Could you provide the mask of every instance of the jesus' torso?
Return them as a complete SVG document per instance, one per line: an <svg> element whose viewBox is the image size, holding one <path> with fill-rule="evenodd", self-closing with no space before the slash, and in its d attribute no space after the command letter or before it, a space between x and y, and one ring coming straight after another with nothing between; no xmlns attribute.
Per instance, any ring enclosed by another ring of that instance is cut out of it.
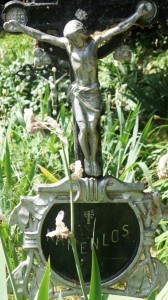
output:
<svg viewBox="0 0 168 300"><path fill-rule="evenodd" d="M67 51L69 55L71 64L74 74L74 78L77 85L85 87L89 87L97 83L98 83L97 61L97 48L95 45L94 40L90 40L85 46L80 48L73 45L68 45L67 47Z"/></svg>

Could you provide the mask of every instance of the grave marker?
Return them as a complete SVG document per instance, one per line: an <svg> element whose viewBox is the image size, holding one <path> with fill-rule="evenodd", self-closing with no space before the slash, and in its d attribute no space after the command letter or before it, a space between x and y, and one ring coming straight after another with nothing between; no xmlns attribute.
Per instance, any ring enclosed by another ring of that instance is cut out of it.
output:
<svg viewBox="0 0 168 300"><path fill-rule="evenodd" d="M120 295L128 295L136 297L146 297L157 285L161 291L168 279L168 270L159 260L151 257L150 248L154 245L155 233L156 228L163 216L163 211L158 193L143 193L144 185L125 183L118 180L113 177L101 177L101 171L102 167L99 153L100 139L98 135L100 108L99 98L100 94L97 73L97 58L107 55L119 44L112 33L119 34L119 42L124 32L136 23L146 26L153 24L156 20L160 20L163 29L167 31L167 15L162 18L157 12L167 11L167 5L163 0L159 6L157 1L69 1L59 1L23 3L19 1L11 1L4 6L3 13L4 21L9 21L5 25L5 29L11 32L24 32L40 41L40 45L53 57L57 56L67 61L69 55L75 81L71 86L74 116L78 126L78 142L82 148L78 150L78 155L84 155L83 165L86 177L73 181L73 187L75 215L75 230L79 257L86 285L89 289L92 243L95 247L100 269L103 293L112 293ZM38 195L31 197L22 197L20 202L11 215L10 220L11 225L17 224L24 233L24 240L23 247L27 252L27 259L14 270L13 274L17 284L19 293L33 299L38 288L47 259L51 256L51 289L50 298L59 296L53 289L58 285L64 285L70 289L65 289L61 294L81 294L80 288L69 240L61 240L54 237L49 239L46 234L55 229L55 219L60 211L64 211L64 223L70 230L70 183L66 178L55 184L37 186ZM103 30L108 27L107 33L101 32L100 39L107 41L104 46L97 47L99 40L86 36L85 25L89 33L98 30ZM112 284L125 282L125 290L111 288ZM35 29L43 29L46 33L35 31ZM91 97L91 106L86 100ZM85 125L87 129L87 137L85 138ZM86 105L78 105L83 101ZM116 27L108 28L117 23ZM128 19L128 14L132 16ZM111 36L112 40L108 41ZM11 21L14 17L15 21Z"/></svg>

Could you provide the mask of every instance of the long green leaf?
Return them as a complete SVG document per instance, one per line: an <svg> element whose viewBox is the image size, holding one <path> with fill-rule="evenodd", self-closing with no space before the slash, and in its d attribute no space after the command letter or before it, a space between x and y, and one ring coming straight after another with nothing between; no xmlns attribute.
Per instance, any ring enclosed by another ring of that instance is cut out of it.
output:
<svg viewBox="0 0 168 300"><path fill-rule="evenodd" d="M92 250L92 261L91 278L90 291L89 300L102 300L101 285L101 281L99 268L97 259L94 247L93 245Z"/></svg>
<svg viewBox="0 0 168 300"><path fill-rule="evenodd" d="M4 160L5 171L7 183L8 189L11 189L12 185L12 171L11 162L10 155L10 151L7 139L6 138L5 153L5 162Z"/></svg>
<svg viewBox="0 0 168 300"><path fill-rule="evenodd" d="M3 174L2 161L0 161L0 187L2 190L3 182Z"/></svg>
<svg viewBox="0 0 168 300"><path fill-rule="evenodd" d="M40 106L41 110L42 120L44 120L45 115L49 114L48 113L48 108L49 94L49 86L47 83L45 90L45 92L44 97L42 102L41 100L41 108Z"/></svg>
<svg viewBox="0 0 168 300"><path fill-rule="evenodd" d="M1 239L0 240L0 270L1 270L0 274L1 290L1 296L3 300L7 300L8 298L7 292L6 277L5 263L5 259L2 246Z"/></svg>
<svg viewBox="0 0 168 300"><path fill-rule="evenodd" d="M149 170L147 166L144 162L137 162L137 166L138 164L139 166L142 170L147 181L149 186L150 186L151 190L154 190L151 178L151 175Z"/></svg>
<svg viewBox="0 0 168 300"><path fill-rule="evenodd" d="M39 289L34 300L49 300L49 291L50 275L50 259L48 259L48 262L46 267L45 272L42 279Z"/></svg>
<svg viewBox="0 0 168 300"><path fill-rule="evenodd" d="M10 262L10 258L9 258L7 253L8 253L7 251L6 244L4 240L4 238L2 230L2 225L0 225L0 237L1 243L3 250L6 264L9 275L9 276L11 283L14 295L16 300L19 300L20 299L20 295L18 293L14 278L13 277L12 270L10 264L11 264Z"/></svg>
<svg viewBox="0 0 168 300"><path fill-rule="evenodd" d="M11 234L9 226L6 222L5 224L1 225L1 233L3 236L4 241L7 249L9 249L8 252L8 254L10 258L9 262L10 266L10 269L13 271L19 264L19 263L15 247L14 246L14 241Z"/></svg>
<svg viewBox="0 0 168 300"><path fill-rule="evenodd" d="M38 165L38 166L43 174L52 182L53 182L53 183L58 181L58 179L45 168L39 164Z"/></svg>
<svg viewBox="0 0 168 300"><path fill-rule="evenodd" d="M151 135L151 128L153 117L151 117L148 121L144 129L143 130L141 137L141 140L142 142L146 140L146 139L149 135L150 133Z"/></svg>
<svg viewBox="0 0 168 300"><path fill-rule="evenodd" d="M123 132L123 130L125 122L124 116L120 106L119 105L117 101L116 102L116 107L118 115L118 117L120 125L120 136L122 136Z"/></svg>
<svg viewBox="0 0 168 300"><path fill-rule="evenodd" d="M67 161L69 167L69 156L68 145L64 144L64 149L62 149L60 150L60 154L62 161L64 169L65 176L68 176L68 172L66 163L66 159ZM65 156L64 154L65 151ZM66 158L65 157L66 154Z"/></svg>
<svg viewBox="0 0 168 300"><path fill-rule="evenodd" d="M156 300L157 293L158 287L156 288L152 291L147 299L148 300Z"/></svg>
<svg viewBox="0 0 168 300"><path fill-rule="evenodd" d="M25 182L22 193L24 194L28 194L27 193L29 190L32 184L33 179L35 175L37 163L37 159L36 159L32 161L30 168L27 173L27 174L25 178Z"/></svg>
<svg viewBox="0 0 168 300"><path fill-rule="evenodd" d="M137 118L136 116L133 132L132 137L132 148L134 148L136 144L138 135L139 123L139 117L137 114Z"/></svg>

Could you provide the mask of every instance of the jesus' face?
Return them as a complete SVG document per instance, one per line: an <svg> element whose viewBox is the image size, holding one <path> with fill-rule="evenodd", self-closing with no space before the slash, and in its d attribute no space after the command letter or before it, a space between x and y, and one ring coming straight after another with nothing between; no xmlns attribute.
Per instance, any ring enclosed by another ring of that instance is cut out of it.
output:
<svg viewBox="0 0 168 300"><path fill-rule="evenodd" d="M67 36L67 38L72 45L78 48L81 48L85 46L86 45L86 41L88 37L88 36L84 30L79 30L77 31L73 32L75 33L71 33L71 35Z"/></svg>

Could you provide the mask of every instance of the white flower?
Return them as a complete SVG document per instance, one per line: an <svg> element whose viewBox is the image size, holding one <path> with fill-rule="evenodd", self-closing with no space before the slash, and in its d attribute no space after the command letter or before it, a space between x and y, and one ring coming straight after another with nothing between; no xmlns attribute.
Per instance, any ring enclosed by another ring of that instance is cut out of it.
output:
<svg viewBox="0 0 168 300"><path fill-rule="evenodd" d="M56 67L53 67L52 70L52 72L56 73Z"/></svg>
<svg viewBox="0 0 168 300"><path fill-rule="evenodd" d="M25 109L24 112L24 120L26 125L26 129L28 133L33 133L38 131L42 129L40 124L36 117L33 115L33 111L30 109Z"/></svg>
<svg viewBox="0 0 168 300"><path fill-rule="evenodd" d="M168 176L168 153L164 155L160 158L160 159L158 163L157 170L157 174L159 178L160 179L167 178Z"/></svg>
<svg viewBox="0 0 168 300"><path fill-rule="evenodd" d="M54 129L56 134L62 142L67 144L67 139L64 135L62 130L59 124L59 123L56 122L52 117L48 117L47 120L49 126L53 129Z"/></svg>
<svg viewBox="0 0 168 300"><path fill-rule="evenodd" d="M62 222L62 221L64 217L64 211L60 211L57 216L56 219L56 223L55 221L56 226L56 230L50 232L45 236L50 237L51 237L51 238L55 236L58 238L68 238L70 235L70 233L67 227L66 227L64 222Z"/></svg>
<svg viewBox="0 0 168 300"><path fill-rule="evenodd" d="M46 121L43 122L37 119L33 114L32 110L30 109L25 109L24 112L24 120L26 124L26 128L28 133L33 133L39 131L43 132L44 128L45 129L51 132L53 132L54 131L58 137L62 142L67 144L67 139L63 134L63 132L59 125L52 117L48 117Z"/></svg>
<svg viewBox="0 0 168 300"><path fill-rule="evenodd" d="M71 178L74 180L80 179L82 177L83 173L83 167L82 169L81 161L79 160L74 163L70 165L70 169L74 172L71 174Z"/></svg>

